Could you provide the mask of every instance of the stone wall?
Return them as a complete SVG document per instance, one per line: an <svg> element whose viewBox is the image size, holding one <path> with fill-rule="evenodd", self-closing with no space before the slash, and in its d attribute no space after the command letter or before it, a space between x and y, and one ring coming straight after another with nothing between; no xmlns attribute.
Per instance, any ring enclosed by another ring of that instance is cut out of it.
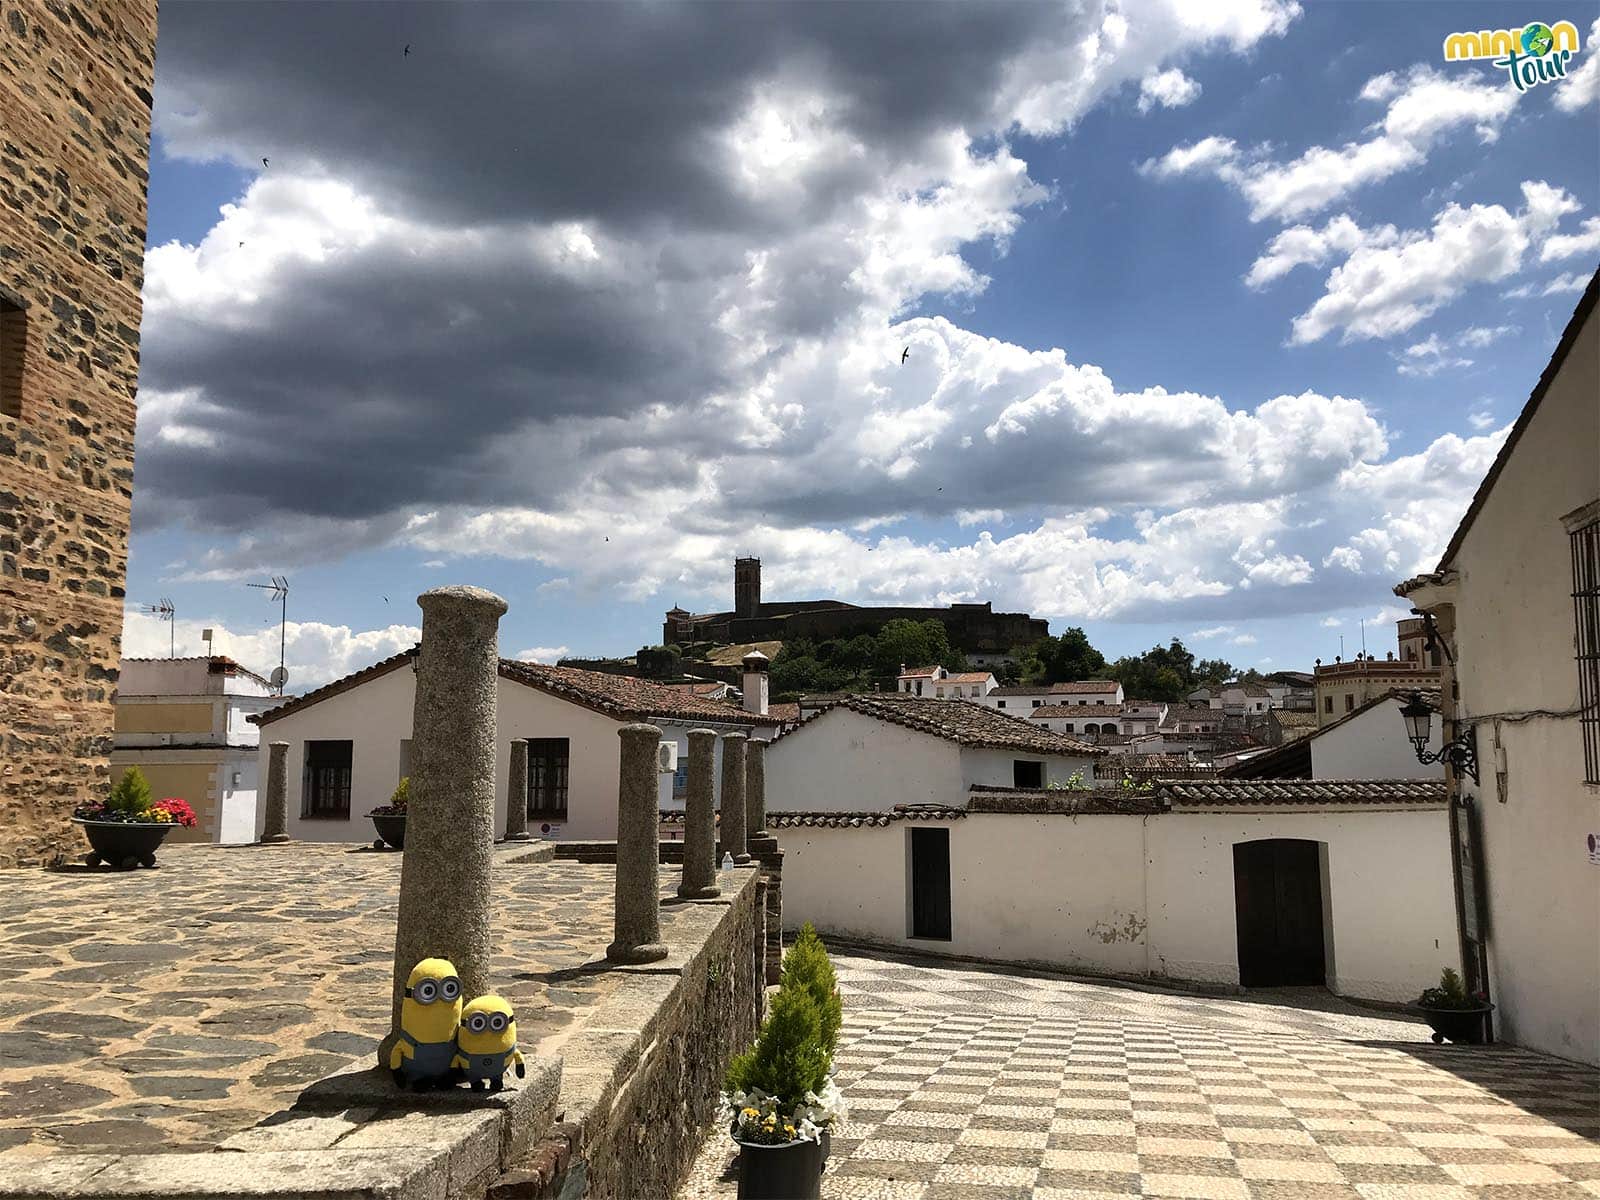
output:
<svg viewBox="0 0 1600 1200"><path fill-rule="evenodd" d="M76 802L108 784L130 512L156 0L0 0L0 298L24 311L8 318L8 359L17 327L25 329L19 412L0 419L0 867L49 862L75 842L67 818Z"/></svg>
<svg viewBox="0 0 1600 1200"><path fill-rule="evenodd" d="M740 868L718 874L725 895L720 900L671 903L673 931L683 930L683 922L705 923L707 934L686 958L624 970L633 976L561 1050L564 1060L560 1124L490 1191L491 1200L546 1200L584 1196L602 1200L673 1196L685 1180L713 1116L729 1059L753 1041L762 994L764 921L757 869Z"/></svg>

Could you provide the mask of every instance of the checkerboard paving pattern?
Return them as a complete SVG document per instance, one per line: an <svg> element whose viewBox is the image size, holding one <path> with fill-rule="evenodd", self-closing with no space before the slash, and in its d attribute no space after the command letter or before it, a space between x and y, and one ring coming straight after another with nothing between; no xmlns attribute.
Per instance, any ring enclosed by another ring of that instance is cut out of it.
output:
<svg viewBox="0 0 1600 1200"><path fill-rule="evenodd" d="M835 1137L822 1193L833 1200L1091 1200L1132 1195L1218 1200L1500 1200L1600 1196L1600 1072L1516 1049L1435 1047L1424 1025L1369 1014L1320 995L1321 1011L1292 1004L1176 996L1031 976L836 955L847 1012L835 1069L853 1110L850 1126ZM733 1196L729 1142L715 1130L683 1196Z"/></svg>

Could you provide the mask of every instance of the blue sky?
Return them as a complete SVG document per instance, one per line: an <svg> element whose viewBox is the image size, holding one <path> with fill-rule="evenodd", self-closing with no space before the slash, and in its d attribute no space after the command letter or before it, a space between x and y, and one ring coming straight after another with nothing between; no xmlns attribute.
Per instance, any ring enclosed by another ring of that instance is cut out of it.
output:
<svg viewBox="0 0 1600 1200"><path fill-rule="evenodd" d="M621 20L603 49L557 7L494 9L511 30L421 7L395 9L394 30L321 6L164 9L150 195L150 253L126 653L164 653L166 632L135 607L171 596L190 653L204 625L251 667L275 665L277 611L244 583L289 575L294 682L317 684L410 643L422 589L469 581L507 597L503 653L621 654L657 640L662 609L729 607L733 553L763 556L769 597L917 603L983 599L1083 628L1109 656L1181 635L1197 653L1268 668L1307 668L1314 656L1393 645L1394 583L1437 556L1600 259L1600 106L1589 44L1600 5L1288 4L1242 0L1195 19L1193 5L1006 9L981 39L941 9L914 61L874 61L860 46L886 34L864 6L831 30L820 8L783 10L791 29L719 29L694 7ZM1562 18L1583 33L1569 80L1517 94L1488 63L1444 63L1444 34ZM493 48L523 36L610 80L609 106L556 78L542 97ZM320 20L317 62L296 55Z"/></svg>

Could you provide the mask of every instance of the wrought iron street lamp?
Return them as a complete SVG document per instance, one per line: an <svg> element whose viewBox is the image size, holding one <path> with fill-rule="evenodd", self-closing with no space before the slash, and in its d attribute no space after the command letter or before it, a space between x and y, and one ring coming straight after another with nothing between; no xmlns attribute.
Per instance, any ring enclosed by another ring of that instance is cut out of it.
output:
<svg viewBox="0 0 1600 1200"><path fill-rule="evenodd" d="M1401 714L1405 723L1408 737L1415 749L1418 761L1424 764L1439 762L1448 763L1457 774L1468 776L1476 785L1479 780L1474 730L1469 725L1454 739L1443 744L1438 752L1429 752L1428 747L1434 708L1425 701L1420 691L1413 691L1410 698L1401 708Z"/></svg>

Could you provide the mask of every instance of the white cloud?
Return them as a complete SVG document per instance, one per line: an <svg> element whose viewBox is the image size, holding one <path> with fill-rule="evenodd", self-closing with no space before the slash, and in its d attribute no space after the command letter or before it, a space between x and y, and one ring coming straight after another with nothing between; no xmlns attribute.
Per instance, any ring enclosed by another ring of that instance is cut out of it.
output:
<svg viewBox="0 0 1600 1200"><path fill-rule="evenodd" d="M1564 112L1575 112L1600 98L1600 55L1595 44L1600 40L1600 18L1590 28L1585 45L1584 60L1576 69L1571 71L1567 79L1555 86L1554 105Z"/></svg>
<svg viewBox="0 0 1600 1200"><path fill-rule="evenodd" d="M1330 616L1322 620L1320 624L1325 628L1336 628L1341 626L1344 622L1339 618Z"/></svg>
<svg viewBox="0 0 1600 1200"><path fill-rule="evenodd" d="M1559 276L1548 282L1539 294L1541 297L1555 295L1580 293L1585 290L1590 280L1590 276L1577 272L1571 272Z"/></svg>
<svg viewBox="0 0 1600 1200"><path fill-rule="evenodd" d="M1245 633L1236 636L1230 639L1231 644L1242 646L1255 645L1259 639L1254 635Z"/></svg>
<svg viewBox="0 0 1600 1200"><path fill-rule="evenodd" d="M570 647L563 645L556 647L539 646L520 650L510 657L520 661L528 661L547 664L554 664L560 659L570 654Z"/></svg>
<svg viewBox="0 0 1600 1200"><path fill-rule="evenodd" d="M1470 327L1464 330L1457 336L1456 344L1460 346L1481 349L1506 336L1518 332L1518 327L1510 325L1499 325L1492 327Z"/></svg>
<svg viewBox="0 0 1600 1200"><path fill-rule="evenodd" d="M1520 268L1535 240L1549 233L1562 216L1581 207L1570 194L1541 181L1523 183L1524 206L1514 214L1499 205L1474 205L1466 209L1452 203L1438 214L1430 231L1405 232L1397 244L1362 244L1328 275L1325 294L1293 322L1292 343L1311 343L1337 330L1344 341L1392 337L1407 331L1473 284L1505 280Z"/></svg>
<svg viewBox="0 0 1600 1200"><path fill-rule="evenodd" d="M1219 625L1193 631L1190 636L1194 639L1201 640L1211 639L1233 633L1236 627L1232 625Z"/></svg>
<svg viewBox="0 0 1600 1200"><path fill-rule="evenodd" d="M1357 190L1423 164L1436 140L1459 127L1472 127L1481 142L1493 143L1517 99L1511 88L1466 76L1446 76L1420 65L1402 76L1391 73L1368 81L1359 95L1363 101L1389 103L1385 114L1371 129L1372 137L1335 148L1314 145L1290 162L1268 159L1266 150L1243 153L1230 138L1213 135L1144 164L1143 171L1160 179L1185 174L1209 174L1234 187L1250 205L1250 220L1291 220L1321 210Z"/></svg>
<svg viewBox="0 0 1600 1200"><path fill-rule="evenodd" d="M1545 239L1540 248L1540 262L1547 262L1577 255L1592 255L1600 251L1600 217L1591 217L1583 222L1575 234L1553 234Z"/></svg>
<svg viewBox="0 0 1600 1200"><path fill-rule="evenodd" d="M1258 289L1302 265L1321 266L1334 254L1348 254L1363 245L1393 245L1400 237L1392 224L1364 231L1347 213L1329 219L1320 230L1304 225L1293 226L1278 233L1253 264L1245 279L1247 286Z"/></svg>
<svg viewBox="0 0 1600 1200"><path fill-rule="evenodd" d="M291 693L307 691L413 647L420 638L420 627L394 624L381 629L357 631L345 625L291 621L285 627L285 656ZM214 629L213 652L229 656L264 677L278 664L280 630L276 621L258 631L239 632L214 619L178 619L176 630L176 649L179 656L206 653L200 634L203 628ZM169 650L169 625L158 618L131 608L124 613L122 650L125 657L166 658Z"/></svg>
<svg viewBox="0 0 1600 1200"><path fill-rule="evenodd" d="M1141 81L1137 108L1140 113L1146 113L1155 107L1178 108L1188 105L1198 98L1202 90L1201 85L1178 68L1173 68L1165 71L1146 75Z"/></svg>

